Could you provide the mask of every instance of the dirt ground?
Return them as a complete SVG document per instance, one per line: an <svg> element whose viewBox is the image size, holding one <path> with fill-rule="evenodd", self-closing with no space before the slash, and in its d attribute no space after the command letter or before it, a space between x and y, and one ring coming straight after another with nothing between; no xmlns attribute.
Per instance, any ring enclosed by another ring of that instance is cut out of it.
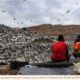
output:
<svg viewBox="0 0 80 80"><path fill-rule="evenodd" d="M7 72L5 71L0 71L0 75L17 75L18 71L19 70L12 70L8 71Z"/></svg>
<svg viewBox="0 0 80 80"><path fill-rule="evenodd" d="M10 65L0 65L0 75L17 75L18 71L19 70L14 70L10 69Z"/></svg>

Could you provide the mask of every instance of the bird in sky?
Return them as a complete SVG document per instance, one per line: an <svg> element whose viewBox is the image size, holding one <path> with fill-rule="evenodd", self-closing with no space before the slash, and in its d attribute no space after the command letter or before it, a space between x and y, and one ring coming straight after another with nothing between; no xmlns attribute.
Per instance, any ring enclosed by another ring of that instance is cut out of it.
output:
<svg viewBox="0 0 80 80"><path fill-rule="evenodd" d="M60 21L62 20L57 20Z"/></svg>
<svg viewBox="0 0 80 80"><path fill-rule="evenodd" d="M16 18L13 19L16 20Z"/></svg>
<svg viewBox="0 0 80 80"><path fill-rule="evenodd" d="M69 11L65 12L67 13L71 12Z"/></svg>
<svg viewBox="0 0 80 80"><path fill-rule="evenodd" d="M23 0L25 1L27 0Z"/></svg>
<svg viewBox="0 0 80 80"><path fill-rule="evenodd" d="M7 11L3 11L1 12L5 12Z"/></svg>
<svg viewBox="0 0 80 80"><path fill-rule="evenodd" d="M32 22L32 20L29 21Z"/></svg>
<svg viewBox="0 0 80 80"><path fill-rule="evenodd" d="M20 23L23 24L23 22Z"/></svg>

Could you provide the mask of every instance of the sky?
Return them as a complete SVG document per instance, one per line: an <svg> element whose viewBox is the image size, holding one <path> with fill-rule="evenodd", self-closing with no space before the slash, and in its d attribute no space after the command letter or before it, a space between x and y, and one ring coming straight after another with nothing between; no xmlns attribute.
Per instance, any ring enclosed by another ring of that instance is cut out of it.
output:
<svg viewBox="0 0 80 80"><path fill-rule="evenodd" d="M0 24L4 24L12 27L27 27L36 25L45 24L53 24L51 25L60 24L80 24L80 0L0 0Z"/></svg>

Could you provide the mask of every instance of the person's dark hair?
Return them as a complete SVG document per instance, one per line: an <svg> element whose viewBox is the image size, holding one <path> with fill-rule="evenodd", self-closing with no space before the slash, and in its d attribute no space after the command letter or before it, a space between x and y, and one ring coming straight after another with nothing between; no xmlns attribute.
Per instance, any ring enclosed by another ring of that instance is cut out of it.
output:
<svg viewBox="0 0 80 80"><path fill-rule="evenodd" d="M75 41L75 43L78 42L80 42L80 35L77 35L77 37Z"/></svg>
<svg viewBox="0 0 80 80"><path fill-rule="evenodd" d="M63 35L59 35L58 37L58 41L64 41L64 39Z"/></svg>

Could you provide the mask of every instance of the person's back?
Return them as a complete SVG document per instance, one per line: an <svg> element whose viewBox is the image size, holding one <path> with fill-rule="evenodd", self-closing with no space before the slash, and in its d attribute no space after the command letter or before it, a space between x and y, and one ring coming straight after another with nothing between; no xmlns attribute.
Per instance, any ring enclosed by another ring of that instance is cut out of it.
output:
<svg viewBox="0 0 80 80"><path fill-rule="evenodd" d="M68 55L68 45L63 41L65 40L58 40L58 41L52 44L51 49L52 53L51 58L53 61L63 61L68 60L69 56ZM58 38L60 38L59 35Z"/></svg>
<svg viewBox="0 0 80 80"><path fill-rule="evenodd" d="M75 58L80 57L80 35L78 35L76 40L75 40L74 44L73 48L74 46L74 51L73 55Z"/></svg>
<svg viewBox="0 0 80 80"><path fill-rule="evenodd" d="M77 50L80 50L80 42L76 42L74 47L76 51Z"/></svg>

